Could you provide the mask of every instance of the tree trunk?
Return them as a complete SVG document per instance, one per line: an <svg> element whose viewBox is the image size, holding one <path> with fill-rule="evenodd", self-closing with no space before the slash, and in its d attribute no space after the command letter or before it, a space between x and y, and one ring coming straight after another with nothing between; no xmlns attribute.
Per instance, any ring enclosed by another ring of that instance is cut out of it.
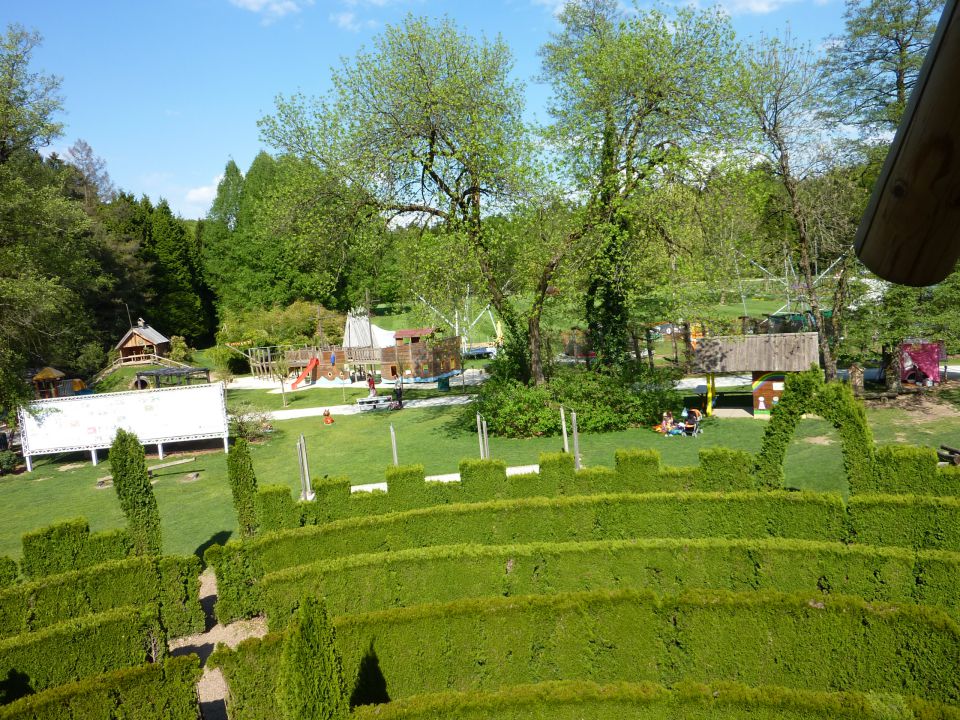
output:
<svg viewBox="0 0 960 720"><path fill-rule="evenodd" d="M654 370L654 355L653 348L652 329L648 327L646 330L646 344L648 360L651 371Z"/></svg>

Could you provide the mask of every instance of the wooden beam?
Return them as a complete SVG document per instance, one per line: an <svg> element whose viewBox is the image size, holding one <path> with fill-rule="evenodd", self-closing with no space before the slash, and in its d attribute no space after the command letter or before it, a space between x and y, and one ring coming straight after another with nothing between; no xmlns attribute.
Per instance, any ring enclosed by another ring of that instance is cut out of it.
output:
<svg viewBox="0 0 960 720"><path fill-rule="evenodd" d="M947 0L938 28L856 236L855 244L858 257L871 270L884 279L901 284L919 286L935 284L951 273L960 254L960 15L957 11L957 0Z"/></svg>

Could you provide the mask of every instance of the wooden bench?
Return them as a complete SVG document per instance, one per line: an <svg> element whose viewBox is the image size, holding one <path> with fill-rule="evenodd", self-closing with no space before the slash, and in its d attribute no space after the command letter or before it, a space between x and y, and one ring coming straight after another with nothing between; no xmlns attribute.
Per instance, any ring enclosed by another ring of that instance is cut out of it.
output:
<svg viewBox="0 0 960 720"><path fill-rule="evenodd" d="M390 396L379 396L358 398L356 402L362 411L378 409L388 409L393 402L393 398Z"/></svg>

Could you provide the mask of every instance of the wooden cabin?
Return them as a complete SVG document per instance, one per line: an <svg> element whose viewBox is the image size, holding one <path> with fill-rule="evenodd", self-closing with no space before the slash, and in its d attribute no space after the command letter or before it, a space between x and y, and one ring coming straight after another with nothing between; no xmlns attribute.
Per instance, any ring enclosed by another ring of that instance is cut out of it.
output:
<svg viewBox="0 0 960 720"><path fill-rule="evenodd" d="M395 331L395 344L391 347L383 348L381 352L381 374L384 380L394 380L400 377L413 382L431 382L457 374L461 369L459 336L440 339L435 337L436 329L431 327L404 329Z"/></svg>
<svg viewBox="0 0 960 720"><path fill-rule="evenodd" d="M694 369L707 375L707 415L712 414L712 404L715 391L714 378L716 374L750 372L752 377L753 412L756 416L768 414L779 400L783 390L786 373L804 371L820 364L817 332L807 332L702 338L696 341L693 349Z"/></svg>
<svg viewBox="0 0 960 720"><path fill-rule="evenodd" d="M152 356L167 356L171 348L170 340L144 322L143 318L138 318L137 325L130 328L114 349L119 351L121 361L125 364L132 364L149 362Z"/></svg>

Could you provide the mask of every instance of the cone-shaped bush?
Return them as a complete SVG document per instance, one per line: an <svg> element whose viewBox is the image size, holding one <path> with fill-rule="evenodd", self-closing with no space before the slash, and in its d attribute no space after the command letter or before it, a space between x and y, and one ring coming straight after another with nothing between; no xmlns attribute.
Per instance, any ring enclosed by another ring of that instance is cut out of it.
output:
<svg viewBox="0 0 960 720"><path fill-rule="evenodd" d="M257 482L251 460L247 440L240 438L235 443L228 455L228 478L232 493L233 501L242 537L252 537L256 534L257 528L256 506Z"/></svg>
<svg viewBox="0 0 960 720"><path fill-rule="evenodd" d="M341 661L335 647L335 632L331 624L323 600L307 596L303 599L285 638L281 658L277 690L278 703L286 720L345 720L349 715L349 698L343 676Z"/></svg>
<svg viewBox="0 0 960 720"><path fill-rule="evenodd" d="M159 555L161 551L161 534L158 507L148 475L143 448L136 435L121 429L117 433L109 454L112 470L113 482L122 510L127 518L128 530L134 545L134 552L139 555Z"/></svg>

